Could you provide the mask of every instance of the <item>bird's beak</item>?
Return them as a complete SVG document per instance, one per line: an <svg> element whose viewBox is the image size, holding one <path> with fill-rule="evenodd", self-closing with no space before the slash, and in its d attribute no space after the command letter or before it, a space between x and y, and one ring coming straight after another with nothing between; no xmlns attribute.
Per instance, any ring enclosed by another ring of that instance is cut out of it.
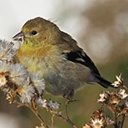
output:
<svg viewBox="0 0 128 128"><path fill-rule="evenodd" d="M24 35L22 31L20 32L11 38L15 41L24 41Z"/></svg>

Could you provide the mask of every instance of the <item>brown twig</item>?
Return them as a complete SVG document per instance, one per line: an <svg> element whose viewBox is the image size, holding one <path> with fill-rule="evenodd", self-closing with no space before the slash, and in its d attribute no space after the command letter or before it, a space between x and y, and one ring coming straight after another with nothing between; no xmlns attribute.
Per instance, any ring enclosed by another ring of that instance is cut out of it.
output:
<svg viewBox="0 0 128 128"><path fill-rule="evenodd" d="M122 117L122 122L121 120L120 128L123 128L124 123L125 119L125 114L123 114Z"/></svg>
<svg viewBox="0 0 128 128"><path fill-rule="evenodd" d="M115 124L114 122L114 128L119 128L118 125L117 117L117 113L115 109L114 114L114 120Z"/></svg>
<svg viewBox="0 0 128 128"><path fill-rule="evenodd" d="M35 114L35 115L41 122L45 128L49 128L49 127L45 122L44 120L38 112L39 111L35 111L35 109L34 109L29 105L26 106Z"/></svg>
<svg viewBox="0 0 128 128"><path fill-rule="evenodd" d="M73 127L71 128L78 128L70 119L65 117L61 114L57 112L54 113L55 116L60 118L67 122L68 123Z"/></svg>
<svg viewBox="0 0 128 128"><path fill-rule="evenodd" d="M49 127L45 122L44 120L38 112L37 110L36 112L35 108L34 110L32 106L31 108L31 105L27 104L23 104L15 100L14 103L16 103L18 107L23 107L24 106L30 109L40 121L43 125L45 128L49 128Z"/></svg>
<svg viewBox="0 0 128 128"><path fill-rule="evenodd" d="M52 114L51 121L51 128L53 128L54 122L54 116L56 115Z"/></svg>

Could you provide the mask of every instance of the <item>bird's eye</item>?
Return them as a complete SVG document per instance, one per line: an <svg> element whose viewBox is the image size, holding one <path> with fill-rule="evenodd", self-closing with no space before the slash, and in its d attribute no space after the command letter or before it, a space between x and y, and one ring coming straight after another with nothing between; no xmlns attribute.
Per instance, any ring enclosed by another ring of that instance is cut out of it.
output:
<svg viewBox="0 0 128 128"><path fill-rule="evenodd" d="M30 34L32 35L36 35L37 33L37 31L33 30L33 32L32 30Z"/></svg>

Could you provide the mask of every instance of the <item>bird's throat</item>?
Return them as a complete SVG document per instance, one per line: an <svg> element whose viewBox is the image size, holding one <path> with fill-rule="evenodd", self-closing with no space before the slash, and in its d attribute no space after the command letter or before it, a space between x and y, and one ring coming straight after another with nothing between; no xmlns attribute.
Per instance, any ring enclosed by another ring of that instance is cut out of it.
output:
<svg viewBox="0 0 128 128"><path fill-rule="evenodd" d="M18 58L27 57L32 57L39 58L37 57L41 58L39 57L53 56L53 54L58 54L59 50L58 52L58 48L54 45L48 44L47 45L41 44L41 45L37 47L35 46L31 46L28 44L23 44L17 52L16 55Z"/></svg>

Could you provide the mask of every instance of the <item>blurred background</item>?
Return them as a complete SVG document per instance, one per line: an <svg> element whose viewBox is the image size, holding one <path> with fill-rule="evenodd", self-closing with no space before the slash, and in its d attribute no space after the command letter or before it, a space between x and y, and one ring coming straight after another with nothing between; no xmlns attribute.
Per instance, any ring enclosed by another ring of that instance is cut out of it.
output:
<svg viewBox="0 0 128 128"><path fill-rule="evenodd" d="M65 0L39 0L35 1L29 0L1 0L0 15L1 15L0 24L0 38L3 39L8 40L18 32L20 31L22 25L28 20L35 17L39 16L50 20L57 24L60 28L62 30L70 34L73 38L77 40L79 45L83 48L92 59L95 63L103 76L109 80L114 81L116 75L122 74L125 82L128 84L128 0ZM87 86L81 89L76 93L75 98L80 100L78 102L72 103L69 107L69 113L73 121L80 126L88 121L92 113L99 107L96 102L99 93L104 90L102 87L93 85L95 86ZM4 96L0 91L0 128L31 128L40 123L34 115L26 108L18 108L14 105L9 105L6 101ZM55 118L55 128L69 128L70 126L60 119ZM64 111L64 100L60 97L56 97L48 95L49 98L54 99L62 104L62 111ZM46 121L50 124L50 114L44 110L40 110L42 114ZM125 128L128 126L128 118L125 124ZM111 116L108 110L106 114Z"/></svg>

